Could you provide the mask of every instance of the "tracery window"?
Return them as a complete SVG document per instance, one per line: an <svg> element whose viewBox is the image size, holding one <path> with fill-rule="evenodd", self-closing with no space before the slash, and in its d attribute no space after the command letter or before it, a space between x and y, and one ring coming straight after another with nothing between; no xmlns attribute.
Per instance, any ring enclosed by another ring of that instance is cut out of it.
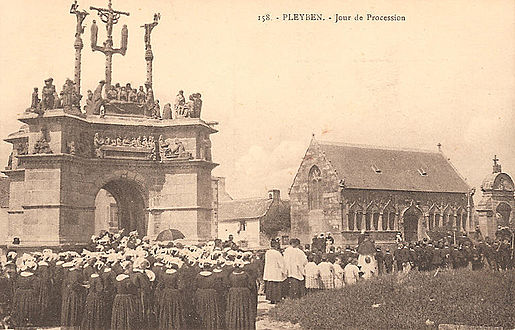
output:
<svg viewBox="0 0 515 330"><path fill-rule="evenodd" d="M322 181L320 169L316 166L314 166L309 170L308 183L308 206L310 210L320 209L322 206Z"/></svg>

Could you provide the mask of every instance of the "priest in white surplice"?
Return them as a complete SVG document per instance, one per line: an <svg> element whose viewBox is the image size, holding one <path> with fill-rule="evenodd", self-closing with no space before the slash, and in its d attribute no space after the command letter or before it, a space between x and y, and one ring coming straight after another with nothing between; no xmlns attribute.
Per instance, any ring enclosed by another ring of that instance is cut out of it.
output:
<svg viewBox="0 0 515 330"><path fill-rule="evenodd" d="M297 298L301 297L304 293L305 283L304 285L305 277L305 266L308 262L305 253L299 248L300 244L300 240L295 238L290 240L290 246L287 247L284 252L284 259L286 267L287 274L288 288L288 296L291 298Z"/></svg>
<svg viewBox="0 0 515 330"><path fill-rule="evenodd" d="M274 304L280 301L284 295L283 288L286 277L286 271L284 258L280 251L280 243L275 238L271 242L271 248L265 254L265 261L263 279L265 282L265 294L267 300Z"/></svg>

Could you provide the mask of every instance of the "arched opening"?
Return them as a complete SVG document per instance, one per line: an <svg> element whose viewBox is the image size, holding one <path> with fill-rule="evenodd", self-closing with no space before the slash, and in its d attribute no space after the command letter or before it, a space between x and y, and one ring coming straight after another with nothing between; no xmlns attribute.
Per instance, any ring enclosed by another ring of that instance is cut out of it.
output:
<svg viewBox="0 0 515 330"><path fill-rule="evenodd" d="M503 226L508 226L511 212L511 207L506 203L500 203L496 208L497 217L498 221L498 225Z"/></svg>
<svg viewBox="0 0 515 330"><path fill-rule="evenodd" d="M145 202L144 196L140 186L135 182L124 179L117 179L108 182L98 192L95 199L95 235L104 230L115 232L121 229L126 233L137 230L140 237L147 235L147 224Z"/></svg>
<svg viewBox="0 0 515 330"><path fill-rule="evenodd" d="M320 169L316 166L312 166L309 172L308 187L308 206L309 210L322 209L322 179Z"/></svg>
<svg viewBox="0 0 515 330"><path fill-rule="evenodd" d="M403 215L404 225L403 224L404 230L404 240L409 242L410 241L414 241L418 240L418 224L422 214L416 207L412 205L412 206L405 211Z"/></svg>

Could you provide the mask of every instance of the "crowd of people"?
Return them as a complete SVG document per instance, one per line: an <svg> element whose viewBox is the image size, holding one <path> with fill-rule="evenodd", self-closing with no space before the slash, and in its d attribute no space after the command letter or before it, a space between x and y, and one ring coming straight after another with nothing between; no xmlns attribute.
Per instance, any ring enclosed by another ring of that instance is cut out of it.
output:
<svg viewBox="0 0 515 330"><path fill-rule="evenodd" d="M12 326L55 326L78 327L85 329L133 329L150 328L173 329L254 329L257 310L258 282L262 265L254 253L241 250L231 241L216 240L201 244L191 245L169 242L165 244L152 242L145 237L140 239L136 231L126 235L106 232L92 238L91 246L79 252L70 250L57 253L45 248L42 252L20 253L9 251L0 276L0 299L4 321Z"/></svg>
<svg viewBox="0 0 515 330"><path fill-rule="evenodd" d="M68 250L55 253L48 248L40 252L18 253L13 250L8 252L0 274L0 314L7 319L2 322L17 326L78 326L85 329L137 329L142 328L181 329L254 329L256 320L258 296L263 290L267 300L274 305L287 297L294 299L317 290L338 289L372 277L393 272L428 271L450 268L490 269L494 271L505 271L514 267L512 235L498 235L494 241L489 238L469 239L466 234L458 237L447 236L437 240L426 239L416 242L398 242L397 248L378 247L365 232L360 235L357 246L336 247L330 233L316 235L310 244L302 246L299 239L291 239L284 249L277 238L270 241L270 249L252 252L239 249L230 236L224 243L219 239L205 243L190 245L173 242L151 242L147 237L139 238L137 232L112 234L104 232L92 238L91 245L79 251Z"/></svg>
<svg viewBox="0 0 515 330"><path fill-rule="evenodd" d="M347 246L343 249L334 245L334 239L330 233L316 235L310 244L302 246L299 240L293 239L284 251L277 240L272 240L271 247L265 254L263 279L265 283L266 299L274 304L286 297L297 298L308 292L326 289L338 289L375 276L397 272L408 272L412 270L427 271L442 269L453 269L468 268L472 270L489 269L493 271L505 271L515 267L512 234L499 230L495 240L488 238L469 239L465 233L457 237L449 235L434 241L428 238L415 242L398 242L397 247L393 248L376 246L372 239L365 233L360 234L357 247Z"/></svg>

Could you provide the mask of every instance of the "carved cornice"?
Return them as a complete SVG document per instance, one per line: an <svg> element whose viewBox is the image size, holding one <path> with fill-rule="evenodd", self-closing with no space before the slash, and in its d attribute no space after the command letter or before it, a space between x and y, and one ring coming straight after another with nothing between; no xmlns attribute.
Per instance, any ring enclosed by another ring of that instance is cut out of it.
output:
<svg viewBox="0 0 515 330"><path fill-rule="evenodd" d="M122 159L118 159L106 158L102 159L98 158L86 158L76 155L61 153L59 154L41 154L21 155L17 157L27 163L51 163L56 164L64 162L74 162L82 165L95 166L132 167L153 167L157 169L162 168L166 168L179 167L183 168L202 167L213 169L220 164L204 160L194 159L177 159L161 161L148 160ZM5 173L5 174L18 171L25 171L23 170L6 170L1 172Z"/></svg>
<svg viewBox="0 0 515 330"><path fill-rule="evenodd" d="M47 121L64 120L75 121L82 124L94 126L96 130L99 126L117 126L150 127L154 129L169 128L201 127L207 130L211 134L219 132L201 118L185 118L165 120L146 118L133 117L107 116L102 118L98 115L90 115L85 118L77 115L66 113L61 109L54 109L52 110L48 110L42 115L38 115L34 113L24 113L18 117L18 120L27 124L38 124L42 121Z"/></svg>

